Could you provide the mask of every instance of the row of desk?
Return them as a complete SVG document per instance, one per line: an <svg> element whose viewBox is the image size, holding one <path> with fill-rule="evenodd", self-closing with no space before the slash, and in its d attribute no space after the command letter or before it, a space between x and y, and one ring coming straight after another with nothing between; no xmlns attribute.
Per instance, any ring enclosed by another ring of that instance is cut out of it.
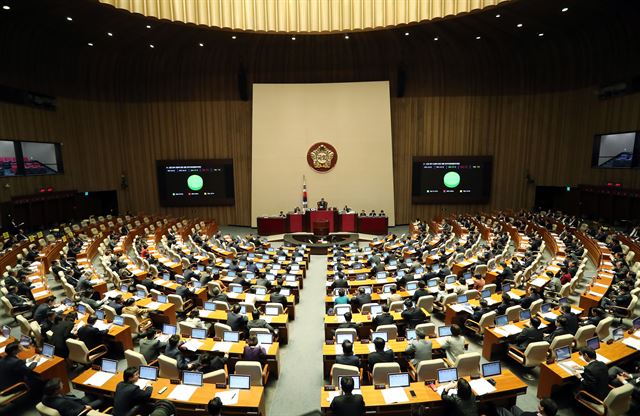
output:
<svg viewBox="0 0 640 416"><path fill-rule="evenodd" d="M285 216L266 216L257 218L258 234L264 236L300 232L313 232L313 224L319 222L324 221L328 222L328 232L358 232L363 234L384 235L388 233L388 217L378 217L360 216L355 213L338 213L338 211L308 211L304 214L290 213Z"/></svg>

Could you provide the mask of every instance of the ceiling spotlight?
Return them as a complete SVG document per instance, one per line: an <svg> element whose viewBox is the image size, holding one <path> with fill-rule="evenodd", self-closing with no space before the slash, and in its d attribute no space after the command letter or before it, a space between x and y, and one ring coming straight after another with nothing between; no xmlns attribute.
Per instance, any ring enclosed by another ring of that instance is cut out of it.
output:
<svg viewBox="0 0 640 416"><path fill-rule="evenodd" d="M73 18L68 16L67 18L66 16L66 20L68 21L72 21L73 19Z"/></svg>
<svg viewBox="0 0 640 416"><path fill-rule="evenodd" d="M5 10L10 10L10 6L8 5L4 5L1 7Z"/></svg>
<svg viewBox="0 0 640 416"><path fill-rule="evenodd" d="M233 35L232 38L233 40L237 39L237 36Z"/></svg>
<svg viewBox="0 0 640 416"><path fill-rule="evenodd" d="M295 41L297 39L295 38L297 37L293 36L292 35L291 40Z"/></svg>
<svg viewBox="0 0 640 416"><path fill-rule="evenodd" d="M110 37L114 36L113 35L113 33L111 32L107 32L107 35Z"/></svg>
<svg viewBox="0 0 640 416"><path fill-rule="evenodd" d="M474 39L479 40L481 39L481 36L475 36L477 37Z"/></svg>
<svg viewBox="0 0 640 416"><path fill-rule="evenodd" d="M405 32L404 34L405 36L409 36L409 32Z"/></svg>
<svg viewBox="0 0 640 416"><path fill-rule="evenodd" d="M434 37L433 39L434 41L438 41L440 39L438 37Z"/></svg>
<svg viewBox="0 0 640 416"><path fill-rule="evenodd" d="M88 44L87 45L91 47L95 46L94 45L92 42L88 42Z"/></svg>
<svg viewBox="0 0 640 416"><path fill-rule="evenodd" d="M564 7L561 11L564 12L566 12L570 9L568 7Z"/></svg>
<svg viewBox="0 0 640 416"><path fill-rule="evenodd" d="M539 38L540 37L543 37L545 35L543 34L545 33L542 32L538 33Z"/></svg>
<svg viewBox="0 0 640 416"><path fill-rule="evenodd" d="M199 43L200 48L201 47L204 47L204 43Z"/></svg>
<svg viewBox="0 0 640 416"><path fill-rule="evenodd" d="M496 14L495 16L496 18L500 18L502 16L500 14Z"/></svg>
<svg viewBox="0 0 640 416"><path fill-rule="evenodd" d="M522 23L518 23L517 26L518 28L522 28L523 26L523 24Z"/></svg>
<svg viewBox="0 0 640 416"><path fill-rule="evenodd" d="M348 40L349 39L349 35L345 35L344 38Z"/></svg>
<svg viewBox="0 0 640 416"><path fill-rule="evenodd" d="M148 29L151 29L151 25L146 25L147 30Z"/></svg>
<svg viewBox="0 0 640 416"><path fill-rule="evenodd" d="M149 47L153 49L154 47L155 49L155 45L153 44L149 44Z"/></svg>

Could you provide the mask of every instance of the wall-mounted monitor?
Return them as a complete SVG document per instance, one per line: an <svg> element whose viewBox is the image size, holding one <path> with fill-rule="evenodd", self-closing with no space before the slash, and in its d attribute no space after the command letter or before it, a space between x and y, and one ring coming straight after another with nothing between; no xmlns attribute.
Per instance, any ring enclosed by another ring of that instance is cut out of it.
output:
<svg viewBox="0 0 640 416"><path fill-rule="evenodd" d="M207 160L158 160L156 164L160 206L200 206L233 205L235 201L233 163L232 159L211 159Z"/></svg>
<svg viewBox="0 0 640 416"><path fill-rule="evenodd" d="M593 140L592 167L600 168L615 169L636 168L640 166L640 135L638 131L630 132L603 134L595 135Z"/></svg>
<svg viewBox="0 0 640 416"><path fill-rule="evenodd" d="M492 156L440 156L436 157L413 157L412 200L414 204L455 204L459 203L470 204L476 203L481 204L490 202L492 171Z"/></svg>

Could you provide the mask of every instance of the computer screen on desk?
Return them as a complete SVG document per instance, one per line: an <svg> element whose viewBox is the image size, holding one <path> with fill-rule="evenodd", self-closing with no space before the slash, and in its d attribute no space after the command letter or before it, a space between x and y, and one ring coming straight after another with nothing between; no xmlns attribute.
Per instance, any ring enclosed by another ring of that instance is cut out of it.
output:
<svg viewBox="0 0 640 416"><path fill-rule="evenodd" d="M377 304L378 305L372 305L370 309L370 312L372 316L378 315L378 314L382 313L382 306Z"/></svg>
<svg viewBox="0 0 640 416"><path fill-rule="evenodd" d="M445 369L439 369L438 372L438 382L442 384L457 380L458 379L458 375L457 368L447 368Z"/></svg>
<svg viewBox="0 0 640 416"><path fill-rule="evenodd" d="M407 329L406 333L406 337L408 340L412 340L416 339L416 330L414 329Z"/></svg>
<svg viewBox="0 0 640 416"><path fill-rule="evenodd" d="M568 359L571 357L571 348L568 346L559 348L554 349L557 361L560 361Z"/></svg>
<svg viewBox="0 0 640 416"><path fill-rule="evenodd" d="M199 372L183 371L182 384L201 387L203 383L203 373Z"/></svg>
<svg viewBox="0 0 640 416"><path fill-rule="evenodd" d="M494 361L496 362L491 362L483 364L482 365L482 371L483 377L490 377L498 375L502 374L501 373L501 363L498 361Z"/></svg>
<svg viewBox="0 0 640 416"><path fill-rule="evenodd" d="M529 320L531 317L531 311L527 309L520 311L519 317L520 321L522 321Z"/></svg>
<svg viewBox="0 0 640 416"><path fill-rule="evenodd" d="M56 348L52 345L44 342L42 350L42 355L48 358L49 358L53 357L55 349Z"/></svg>
<svg viewBox="0 0 640 416"><path fill-rule="evenodd" d="M250 376L246 375L229 375L229 388L232 389L250 389Z"/></svg>
<svg viewBox="0 0 640 416"><path fill-rule="evenodd" d="M157 367L147 366L140 366L139 369L139 377L142 379L146 380L153 381L157 380L158 373L158 369Z"/></svg>
<svg viewBox="0 0 640 416"><path fill-rule="evenodd" d="M123 317L118 315L119 316L115 316L113 322L114 325L123 326L124 324L124 319Z"/></svg>
<svg viewBox="0 0 640 416"><path fill-rule="evenodd" d="M258 342L263 345L269 345L273 343L273 335L269 333L258 333L257 336Z"/></svg>
<svg viewBox="0 0 640 416"><path fill-rule="evenodd" d="M354 341L354 335L351 333L339 333L341 334L336 334L336 343L340 345L345 341L349 341L353 343Z"/></svg>
<svg viewBox="0 0 640 416"><path fill-rule="evenodd" d="M389 388L402 387L408 387L410 384L409 373L389 373L388 376L388 382Z"/></svg>
<svg viewBox="0 0 640 416"><path fill-rule="evenodd" d="M374 340L377 338L382 338L386 343L388 340L388 336L387 332L379 331L381 332L373 332L372 335L371 339Z"/></svg>
<svg viewBox="0 0 640 416"><path fill-rule="evenodd" d="M598 337L596 337L598 336L587 339L586 343L587 347L592 348L590 349L596 350L600 348L600 341Z"/></svg>
<svg viewBox="0 0 640 416"><path fill-rule="evenodd" d="M238 342L239 340L239 332L233 331L224 331L223 334L223 341L226 342Z"/></svg>
<svg viewBox="0 0 640 416"><path fill-rule="evenodd" d="M117 362L116 360L106 359L102 359L101 371L114 374L117 372Z"/></svg>
<svg viewBox="0 0 640 416"><path fill-rule="evenodd" d="M440 326L442 327L438 327L438 336L440 337L451 336L451 326Z"/></svg>
<svg viewBox="0 0 640 416"><path fill-rule="evenodd" d="M191 331L191 337L195 339L205 339L207 334L207 330L202 328L193 328Z"/></svg>
<svg viewBox="0 0 640 416"><path fill-rule="evenodd" d="M175 335L177 332L177 327L173 325L167 324L163 324L163 326L162 333L166 335Z"/></svg>
<svg viewBox="0 0 640 416"><path fill-rule="evenodd" d="M507 323L508 325L508 316L506 315L500 315L495 318L495 324L497 327L506 325Z"/></svg>

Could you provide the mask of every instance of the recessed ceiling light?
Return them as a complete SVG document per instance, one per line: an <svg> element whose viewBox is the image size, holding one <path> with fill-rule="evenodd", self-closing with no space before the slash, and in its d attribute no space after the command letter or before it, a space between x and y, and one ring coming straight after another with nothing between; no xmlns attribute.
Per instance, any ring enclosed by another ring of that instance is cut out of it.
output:
<svg viewBox="0 0 640 416"><path fill-rule="evenodd" d="M297 39L295 38L297 37L293 36L292 35L291 40L295 41Z"/></svg>
<svg viewBox="0 0 640 416"><path fill-rule="evenodd" d="M349 35L345 35L344 38L348 40L349 39Z"/></svg>
<svg viewBox="0 0 640 416"><path fill-rule="evenodd" d="M199 43L200 48L201 47L204 47L204 43Z"/></svg>
<svg viewBox="0 0 640 416"><path fill-rule="evenodd" d="M522 23L518 23L517 26L518 28L522 28L523 26L523 24Z"/></svg>
<svg viewBox="0 0 640 416"><path fill-rule="evenodd" d="M72 21L73 19L73 18L68 16L67 18L66 16L66 20L68 21Z"/></svg>
<svg viewBox="0 0 640 416"><path fill-rule="evenodd" d="M153 44L149 44L149 47L153 49L154 47L155 49L155 45Z"/></svg>
<svg viewBox="0 0 640 416"><path fill-rule="evenodd" d="M107 35L110 37L114 36L113 35L113 33L111 32L107 32Z"/></svg>
<svg viewBox="0 0 640 416"><path fill-rule="evenodd" d="M237 39L237 38L234 34L232 37L233 40Z"/></svg>
<svg viewBox="0 0 640 416"><path fill-rule="evenodd" d="M148 29L151 29L151 25L146 25L147 30Z"/></svg>
<svg viewBox="0 0 640 416"><path fill-rule="evenodd" d="M433 39L434 41L438 41L440 39L438 37L434 37Z"/></svg>
<svg viewBox="0 0 640 416"><path fill-rule="evenodd" d="M495 16L496 18L500 18L502 16L500 14L496 14Z"/></svg>
<svg viewBox="0 0 640 416"><path fill-rule="evenodd" d="M570 9L568 7L564 7L561 11L564 12L566 12Z"/></svg>
<svg viewBox="0 0 640 416"><path fill-rule="evenodd" d="M88 42L88 44L87 45L91 47L95 46L94 45L92 42Z"/></svg>
<svg viewBox="0 0 640 416"><path fill-rule="evenodd" d="M481 39L481 36L475 36L477 37L474 39L479 40Z"/></svg>
<svg viewBox="0 0 640 416"><path fill-rule="evenodd" d="M404 34L405 36L409 36L409 32L405 32Z"/></svg>
<svg viewBox="0 0 640 416"><path fill-rule="evenodd" d="M4 5L1 7L5 10L10 10L10 6L8 5Z"/></svg>
<svg viewBox="0 0 640 416"><path fill-rule="evenodd" d="M540 37L543 37L545 35L543 34L545 33L542 32L538 33L539 38Z"/></svg>

